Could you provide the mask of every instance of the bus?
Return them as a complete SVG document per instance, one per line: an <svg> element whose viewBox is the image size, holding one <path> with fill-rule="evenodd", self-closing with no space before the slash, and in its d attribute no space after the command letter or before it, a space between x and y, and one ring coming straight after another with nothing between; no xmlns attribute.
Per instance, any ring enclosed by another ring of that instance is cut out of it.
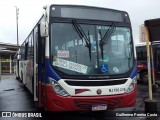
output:
<svg viewBox="0 0 160 120"><path fill-rule="evenodd" d="M48 5L44 7L44 13L38 22L20 47L17 55L19 68L17 68L18 72L17 76L29 90L33 94L37 107L43 108L47 111L100 111L117 108L134 107L136 102L136 87L137 65L134 52L131 23L128 12L110 9L90 6L72 5L57 5Z"/></svg>
<svg viewBox="0 0 160 120"><path fill-rule="evenodd" d="M142 44L137 44L136 47L137 60L138 74L139 78L138 76L139 79L137 80L142 80L140 81L145 83L148 82L148 70L147 59L147 55L146 44L144 43L140 43ZM151 68L152 76L151 76L153 80L153 72L154 74L155 82L158 83L159 83L160 77L160 44L159 42L155 42L151 44L150 47L150 53L151 51L151 45L152 47L152 51L153 59L151 57ZM153 64L152 63L153 60Z"/></svg>
<svg viewBox="0 0 160 120"><path fill-rule="evenodd" d="M139 77L142 82L148 81L148 77L152 77L151 78L152 82L154 87L158 86L155 83L155 82L159 84L160 78L160 37L159 33L160 29L160 18L155 18L157 19L152 19L146 20L144 21L144 25L141 26L141 38L140 41L142 42L136 45L136 49L138 65L138 73ZM146 43L149 42L149 48L148 52L149 51L148 55L147 54ZM148 56L150 56L150 60L148 60L151 63L147 63L147 55ZM149 70L148 71L148 66L151 69ZM150 76L150 72L151 72L151 76Z"/></svg>

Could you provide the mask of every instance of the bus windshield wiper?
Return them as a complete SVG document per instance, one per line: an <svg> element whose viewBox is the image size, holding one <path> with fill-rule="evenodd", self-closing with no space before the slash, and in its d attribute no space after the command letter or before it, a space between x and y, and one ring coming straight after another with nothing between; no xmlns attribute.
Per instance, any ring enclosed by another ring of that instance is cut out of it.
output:
<svg viewBox="0 0 160 120"><path fill-rule="evenodd" d="M101 51L102 61L103 59L103 48L104 44L106 44L107 43L109 38L113 31L115 27L115 23L113 22L112 24L108 29L105 34L103 38L102 39L102 34L100 29L99 28L100 39L101 39L99 44Z"/></svg>
<svg viewBox="0 0 160 120"><path fill-rule="evenodd" d="M86 45L84 45L88 48L89 52L90 62L91 60L91 44L89 34L89 30L88 33L88 38L85 33L79 24L76 20L72 20L72 23L75 29L79 36L82 40L82 42L84 38Z"/></svg>

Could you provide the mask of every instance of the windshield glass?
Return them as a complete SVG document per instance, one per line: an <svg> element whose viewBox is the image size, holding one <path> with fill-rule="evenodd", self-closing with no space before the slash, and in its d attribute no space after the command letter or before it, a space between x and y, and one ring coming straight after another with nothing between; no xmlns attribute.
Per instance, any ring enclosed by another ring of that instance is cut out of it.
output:
<svg viewBox="0 0 160 120"><path fill-rule="evenodd" d="M76 25L72 23L52 23L51 26L51 56L52 60L51 62L54 67L67 74L78 75L82 74L83 75L94 75L101 74L108 75L121 74L125 73L129 71L133 65L133 54L130 29L126 27L118 27L114 26L114 29L113 29L111 34L108 34L108 37L105 41L104 37L107 31L110 31L111 27L111 26L92 25L75 23L77 24ZM101 38L102 40L103 38L104 44L100 44ZM76 30L78 25L79 26L78 30ZM103 57L102 55L103 52Z"/></svg>

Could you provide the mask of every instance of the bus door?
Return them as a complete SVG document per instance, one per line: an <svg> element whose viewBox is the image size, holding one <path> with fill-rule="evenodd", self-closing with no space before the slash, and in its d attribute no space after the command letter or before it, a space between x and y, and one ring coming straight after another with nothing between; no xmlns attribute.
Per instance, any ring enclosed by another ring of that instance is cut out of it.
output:
<svg viewBox="0 0 160 120"><path fill-rule="evenodd" d="M44 97L44 85L43 87L44 80L44 76L45 78L44 73L44 49L45 51L44 47L44 43L41 42L44 42L43 38L40 37L40 25L38 25L35 30L35 42L34 40L35 46L34 52L35 60L34 65L35 73L34 78L35 76L34 81L34 101L37 101L38 102L37 106L38 105L37 107L43 107Z"/></svg>
<svg viewBox="0 0 160 120"><path fill-rule="evenodd" d="M157 79L160 79L160 48L157 48L155 52L155 60L157 71L156 69Z"/></svg>

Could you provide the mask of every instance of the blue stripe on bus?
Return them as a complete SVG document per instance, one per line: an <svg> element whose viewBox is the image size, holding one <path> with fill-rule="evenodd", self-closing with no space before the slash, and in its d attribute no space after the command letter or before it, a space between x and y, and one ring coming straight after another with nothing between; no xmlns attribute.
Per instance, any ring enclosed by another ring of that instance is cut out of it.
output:
<svg viewBox="0 0 160 120"><path fill-rule="evenodd" d="M130 76L131 80L132 79L136 76L137 76L137 70L138 72L137 65L137 61L135 61L135 64Z"/></svg>
<svg viewBox="0 0 160 120"><path fill-rule="evenodd" d="M45 71L46 69L45 73L46 73L45 77L45 81L46 83L50 83L48 79L48 77L50 77L56 80L56 81L60 80L60 78L58 74L54 71L50 63L50 61L51 60L47 59L45 61Z"/></svg>

